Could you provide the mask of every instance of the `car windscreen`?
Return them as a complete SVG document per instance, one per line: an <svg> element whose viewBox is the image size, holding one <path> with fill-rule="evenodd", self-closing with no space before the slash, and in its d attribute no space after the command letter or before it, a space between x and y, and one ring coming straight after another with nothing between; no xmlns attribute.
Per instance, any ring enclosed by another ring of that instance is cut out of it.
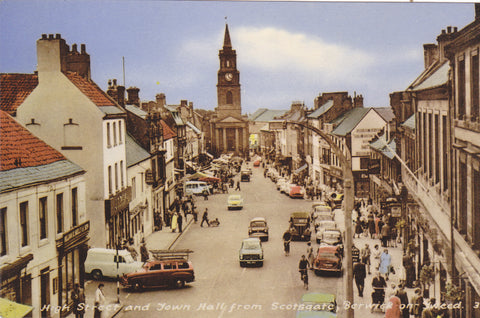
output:
<svg viewBox="0 0 480 318"><path fill-rule="evenodd" d="M251 222L251 227L264 227L266 226L265 222L261 221L254 221L256 222Z"/></svg>
<svg viewBox="0 0 480 318"><path fill-rule="evenodd" d="M324 239L331 240L335 240L339 239L340 235L335 233L324 233Z"/></svg>
<svg viewBox="0 0 480 318"><path fill-rule="evenodd" d="M318 254L318 257L323 258L338 258L337 254L329 252L322 252Z"/></svg>
<svg viewBox="0 0 480 318"><path fill-rule="evenodd" d="M296 218L295 220L294 218L294 223L297 224L305 224L309 221L308 220L307 218Z"/></svg>
<svg viewBox="0 0 480 318"><path fill-rule="evenodd" d="M328 207L321 206L317 206L316 208L315 206L315 212L320 212L318 213L326 212L330 213L331 211L332 210Z"/></svg>
<svg viewBox="0 0 480 318"><path fill-rule="evenodd" d="M243 242L242 247L244 249L257 249L259 248L259 244L257 242L253 242L247 241L248 242Z"/></svg>
<svg viewBox="0 0 480 318"><path fill-rule="evenodd" d="M229 200L240 200L241 197L239 196L231 196L230 195Z"/></svg>

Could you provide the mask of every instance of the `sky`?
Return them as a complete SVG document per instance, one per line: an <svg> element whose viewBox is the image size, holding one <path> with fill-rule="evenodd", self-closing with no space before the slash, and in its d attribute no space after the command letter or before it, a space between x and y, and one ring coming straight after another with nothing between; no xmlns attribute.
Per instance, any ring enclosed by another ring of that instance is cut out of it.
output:
<svg viewBox="0 0 480 318"><path fill-rule="evenodd" d="M474 3L350 2L296 2L218 1L74 0L1 0L0 5L0 73L33 73L36 69L36 41L44 34L61 34L68 44L85 44L90 55L92 80L105 90L109 79L116 78L118 83L123 85L123 58L125 62L125 87L139 87L141 101L155 100L156 93L165 93L168 104L179 104L182 99L193 103L195 108L214 110L217 105L216 87L219 64L218 52L222 47L226 21L229 28L233 48L237 53L237 67L240 73L242 113L252 113L260 108L288 109L293 101L303 101L308 108L313 108L315 97L325 92L348 91L350 95L364 95L364 107L389 107L389 93L405 90L424 69L423 43L436 43L436 37L448 26L457 26L459 30L474 21Z"/></svg>

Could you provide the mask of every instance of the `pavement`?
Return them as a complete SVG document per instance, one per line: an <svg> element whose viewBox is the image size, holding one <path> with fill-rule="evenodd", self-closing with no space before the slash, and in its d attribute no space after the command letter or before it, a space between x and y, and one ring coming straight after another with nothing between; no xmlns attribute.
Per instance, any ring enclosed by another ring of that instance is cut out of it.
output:
<svg viewBox="0 0 480 318"><path fill-rule="evenodd" d="M177 241L190 227L193 222L193 217L190 213L187 217L182 233L176 232L172 232L170 228L164 226L162 230L154 232L145 239L147 249L152 250L162 250L173 249ZM128 297L129 294L121 291L122 287L118 286L118 295L117 292L117 286L114 279L109 281L104 282L104 292L106 299L106 309L102 314L102 318L114 318L123 308L123 304ZM94 313L93 306L95 298L95 292L100 282L92 280L87 280L85 283L86 306L87 305L84 318L93 318ZM201 202L197 199L196 203L197 209L202 207ZM72 312L67 318L74 318L75 316ZM139 249L137 246L137 250L139 253Z"/></svg>

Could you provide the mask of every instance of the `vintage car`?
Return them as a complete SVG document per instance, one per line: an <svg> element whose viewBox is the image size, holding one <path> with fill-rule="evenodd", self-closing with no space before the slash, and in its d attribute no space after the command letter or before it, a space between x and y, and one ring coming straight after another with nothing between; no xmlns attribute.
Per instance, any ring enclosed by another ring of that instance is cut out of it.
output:
<svg viewBox="0 0 480 318"><path fill-rule="evenodd" d="M344 197L344 194L334 193L333 192L330 196L329 202L332 209L342 208L342 205Z"/></svg>
<svg viewBox="0 0 480 318"><path fill-rule="evenodd" d="M310 216L308 212L293 212L291 214L289 223L290 223L289 231L292 236L292 240L301 240L310 241L311 235L311 229L310 231L311 224L311 220Z"/></svg>
<svg viewBox="0 0 480 318"><path fill-rule="evenodd" d="M191 262L181 258L177 259L157 260L146 262L141 269L135 272L127 274L121 277L120 282L124 288L132 288L139 291L145 288L158 287L175 287L179 288L183 287L186 283L193 282L195 278L193 266Z"/></svg>
<svg viewBox="0 0 480 318"><path fill-rule="evenodd" d="M228 198L227 204L228 206L228 210L235 209L242 209L243 207L243 198L241 195L233 194L235 195L230 195Z"/></svg>
<svg viewBox="0 0 480 318"><path fill-rule="evenodd" d="M263 248L261 242L259 238L247 238L242 241L241 247L239 251L239 258L240 266L243 267L251 264L256 265L263 266L264 259Z"/></svg>
<svg viewBox="0 0 480 318"><path fill-rule="evenodd" d="M304 190L301 186L295 185L293 186L291 186L289 193L290 198L303 198L304 196Z"/></svg>
<svg viewBox="0 0 480 318"><path fill-rule="evenodd" d="M316 242L319 243L320 243L322 236L324 231L330 229L336 229L337 227L337 225L335 221L331 220L321 220L317 222L317 220L315 220L316 238Z"/></svg>
<svg viewBox="0 0 480 318"><path fill-rule="evenodd" d="M249 171L243 170L241 172L240 180L242 181L246 181L246 182L250 181L250 177L251 175Z"/></svg>
<svg viewBox="0 0 480 318"><path fill-rule="evenodd" d="M337 273L341 276L342 270L342 254L340 246L326 245L320 245L315 259L313 265L314 270L317 275L323 272L332 272Z"/></svg>
<svg viewBox="0 0 480 318"><path fill-rule="evenodd" d="M315 214L318 213L326 213L331 214L332 218L334 218L335 214L335 213L329 205L325 204L321 205L316 205L313 207L312 208L312 218L315 218Z"/></svg>
<svg viewBox="0 0 480 318"><path fill-rule="evenodd" d="M331 228L329 229L325 229L322 234L320 238L319 243L322 243L330 245L341 245L343 242L342 238L342 234L340 230L336 228Z"/></svg>
<svg viewBox="0 0 480 318"><path fill-rule="evenodd" d="M249 226L248 231L249 237L256 237L260 239L261 241L263 240L268 241L269 237L269 230L266 219L262 217L256 217L251 220Z"/></svg>
<svg viewBox="0 0 480 318"><path fill-rule="evenodd" d="M310 318L314 317L323 318L337 317L336 313L337 309L336 295L329 293L309 293L303 295L298 310L296 314L296 318Z"/></svg>
<svg viewBox="0 0 480 318"><path fill-rule="evenodd" d="M281 190L283 186L287 181L283 178L279 177L281 178L278 178L276 182L276 186L277 190Z"/></svg>

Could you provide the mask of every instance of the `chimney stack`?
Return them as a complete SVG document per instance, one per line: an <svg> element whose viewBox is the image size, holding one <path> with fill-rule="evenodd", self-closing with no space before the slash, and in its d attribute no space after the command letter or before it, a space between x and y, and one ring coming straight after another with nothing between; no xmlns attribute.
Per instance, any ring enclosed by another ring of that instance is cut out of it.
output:
<svg viewBox="0 0 480 318"><path fill-rule="evenodd" d="M71 52L70 51L66 57L67 63L67 70L76 73L86 79L90 80L91 71L90 70L90 55L86 53L86 49L85 44L81 44L81 52L79 53L77 49L77 44L73 44Z"/></svg>
<svg viewBox="0 0 480 318"><path fill-rule="evenodd" d="M139 91L140 89L136 87L131 87L127 89L127 93L128 99L127 103L132 105L136 105L138 107L140 106L139 93Z"/></svg>
<svg viewBox="0 0 480 318"><path fill-rule="evenodd" d="M480 17L480 3L475 3L475 20L479 19Z"/></svg>
<svg viewBox="0 0 480 318"><path fill-rule="evenodd" d="M162 107L166 105L166 97L164 93L159 93L161 94L157 94L156 97L157 107Z"/></svg>
<svg viewBox="0 0 480 318"><path fill-rule="evenodd" d="M61 38L60 34L55 35L51 34L42 34L42 38L37 41L37 69L39 76L39 80L41 81L43 77L53 73L59 72L63 72L67 71L66 57L68 53L69 49L64 39Z"/></svg>
<svg viewBox="0 0 480 318"><path fill-rule="evenodd" d="M436 61L439 59L439 50L437 45L435 44L425 44L423 45L424 49L424 65L425 69L426 69Z"/></svg>

